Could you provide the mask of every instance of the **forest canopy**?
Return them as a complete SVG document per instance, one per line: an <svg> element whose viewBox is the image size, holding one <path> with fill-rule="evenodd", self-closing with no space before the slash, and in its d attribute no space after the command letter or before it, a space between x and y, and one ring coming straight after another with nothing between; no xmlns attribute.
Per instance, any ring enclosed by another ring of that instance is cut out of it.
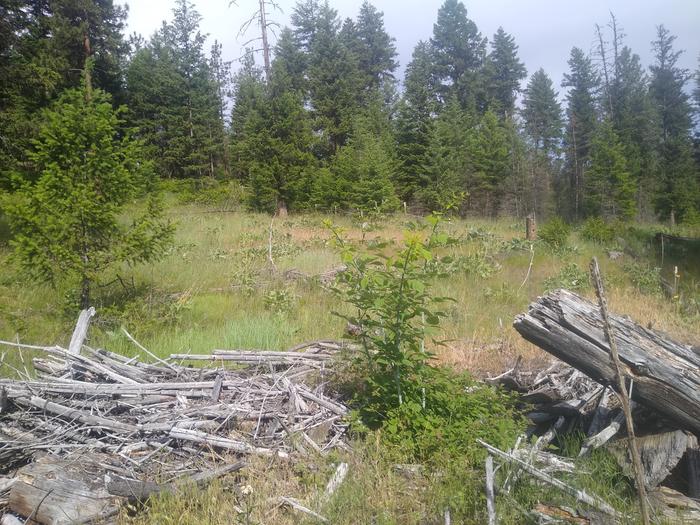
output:
<svg viewBox="0 0 700 525"><path fill-rule="evenodd" d="M224 60L221 43L205 49L206 36L200 30L201 17L189 0L177 0L171 15L151 37L125 36L126 10L110 0L4 1L0 8L0 188L11 192L36 179L33 147L41 126L42 111L53 104L65 90L79 87L86 58L94 63L93 85L111 96L113 107L125 106L120 129L143 143L145 155L162 179L213 178L239 181L246 189L246 203L255 210L392 211L403 204L419 212L452 210L464 215L559 215L573 222L597 215L611 220L656 219L690 223L700 220L700 157L695 119L700 101L700 76L679 66L680 47L668 29L659 24L651 47L654 62L646 65L627 44L613 15L607 24L590 29L596 44L590 54L574 46L569 52L568 69L560 86L543 69L527 72L514 37L500 27L493 36L483 34L462 1L446 0L437 11L431 38L417 43L403 79L399 79L395 40L385 29L383 13L365 0L354 19L342 19L328 1L300 0L272 47L264 38L264 54L250 49L235 67Z"/></svg>

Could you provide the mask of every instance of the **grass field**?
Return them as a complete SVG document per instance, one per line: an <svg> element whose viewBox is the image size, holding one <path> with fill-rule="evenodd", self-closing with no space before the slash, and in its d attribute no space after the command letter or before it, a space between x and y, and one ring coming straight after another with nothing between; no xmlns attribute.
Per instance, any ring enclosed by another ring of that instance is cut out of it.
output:
<svg viewBox="0 0 700 525"><path fill-rule="evenodd" d="M148 267L122 268L119 280L103 285L96 298L98 316L90 334L90 344L127 354L138 352L120 330L122 326L159 357L174 353L204 353L216 348L284 349L306 340L343 338L345 323L331 312L348 308L314 277L341 264L325 220L343 228L346 236L362 249L385 243L387 252L396 249L406 231L420 227L423 219L402 215L378 218L308 215L274 219L241 211L220 211L204 205L181 205L172 197L168 213L177 226L176 243L163 261ZM680 277L684 293L667 299L661 292L651 258L645 259L643 243L635 248L643 257L633 262L628 254L614 261L607 256L608 247L585 241L575 230L564 249L553 249L540 241L531 246L522 240L524 224L511 218L494 221L452 219L442 227L452 241L438 251L460 262L434 281L435 294L452 297L439 337L449 342L435 348L439 361L481 377L502 372L521 355L529 366L540 366L549 356L522 340L511 327L514 316L527 308L528 303L550 288L567 287L592 296L586 273L591 256L598 256L608 285L612 310L688 342L700 342L700 316L687 305L687 298L698 292L698 285L689 274ZM351 478L322 511L334 523L443 523L442 512L450 507L454 523L481 523L483 518L482 473L454 463L408 480L391 467L402 460L400 452L384 449L378 435L355 442L354 453L341 458L351 464ZM268 503L272 496L291 495L313 506L340 456L314 458L298 465L255 463L238 480L244 491L224 483L183 496L157 499L147 514L125 519L140 523L300 523L300 517ZM30 343L67 345L77 312L65 291L27 282L16 272L6 243L0 246L0 338ZM577 483L603 494L635 522L630 487L606 454L594 455L582 468L599 475L579 475ZM542 497L542 489L523 482L513 501L499 497L504 523L521 523L517 505L531 505ZM5 352L1 375L12 375L14 367L29 366L31 353ZM548 501L572 504L567 498L548 493ZM291 279L292 269L311 277L307 279ZM269 262L270 245L274 267Z"/></svg>

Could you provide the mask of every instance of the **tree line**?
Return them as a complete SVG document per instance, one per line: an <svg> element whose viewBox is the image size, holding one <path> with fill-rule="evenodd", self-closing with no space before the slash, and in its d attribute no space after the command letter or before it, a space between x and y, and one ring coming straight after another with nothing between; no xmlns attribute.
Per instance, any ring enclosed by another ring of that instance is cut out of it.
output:
<svg viewBox="0 0 700 525"><path fill-rule="evenodd" d="M45 113L66 89L79 87L88 57L93 65L91 82L96 90L107 93L112 107L122 106L118 132L137 140L160 178L219 178L240 180L248 189L248 205L259 211L347 210L392 211L404 204L419 211L451 210L464 215L558 214L574 222L592 215L621 220L654 218L689 223L700 221L700 154L693 119L700 105L700 75L680 68L676 38L662 25L651 44L654 60L647 68L625 42L621 26L612 14L608 24L591 29L597 43L590 54L573 47L563 83L557 87L542 68L528 75L514 38L501 27L490 39L481 33L460 0L446 0L438 10L430 40L417 42L403 79L398 79L395 41L385 29L382 13L365 0L355 18L342 20L327 1L301 0L291 13L290 26L282 29L265 67L257 66L255 52L249 48L234 75L217 42L207 51L200 16L188 0L177 0L172 16L149 39L124 35L125 10L109 0L0 1L0 165L3 187L10 190L37 178L36 141Z"/></svg>

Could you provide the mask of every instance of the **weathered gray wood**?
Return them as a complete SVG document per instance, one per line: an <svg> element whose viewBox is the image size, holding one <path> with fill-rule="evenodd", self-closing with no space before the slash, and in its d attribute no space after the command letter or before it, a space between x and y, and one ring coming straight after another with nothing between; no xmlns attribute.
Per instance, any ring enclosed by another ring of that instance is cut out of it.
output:
<svg viewBox="0 0 700 525"><path fill-rule="evenodd" d="M672 470L676 467L687 450L692 449L697 446L697 438L691 434L683 431L675 431L649 435L637 438L644 474L644 485L650 490L656 487L666 479ZM623 442L619 440L611 444L606 448L611 451L626 474L631 477L632 471L627 452Z"/></svg>
<svg viewBox="0 0 700 525"><path fill-rule="evenodd" d="M688 449L687 451L688 471L689 487L688 494L691 498L700 499L700 447L696 444L695 446Z"/></svg>
<svg viewBox="0 0 700 525"><path fill-rule="evenodd" d="M596 495L591 495L581 490L567 484L517 458L498 449L477 438L477 442L488 450L492 454L499 457L504 460L514 463L519 466L526 472L540 480L571 495L579 501L599 510L611 516L619 517L619 514L613 507Z"/></svg>
<svg viewBox="0 0 700 525"><path fill-rule="evenodd" d="M642 521L643 525L649 525L651 521L647 499L643 465L636 438L632 413L627 385L623 374L615 337L610 321L606 296L602 278L597 258L593 256L590 266L590 271L599 303L606 339L610 347L610 356L614 366L617 385L618 396L625 418L629 453L633 464L635 482L638 494Z"/></svg>
<svg viewBox="0 0 700 525"><path fill-rule="evenodd" d="M193 476L188 476L170 483L159 484L153 482L121 479L108 482L105 487L111 495L123 497L127 498L131 503L144 502L150 497L157 494L174 492L185 486L189 483L193 483L200 487L219 477L223 476L241 469L246 465L246 461L239 461L211 470L205 471Z"/></svg>
<svg viewBox="0 0 700 525"><path fill-rule="evenodd" d="M118 507L118 499L108 494L102 481L103 472L99 469L94 469L89 462L61 459L51 456L47 456L19 470L17 476L18 480L10 490L9 509L17 514L46 525L68 524L99 516Z"/></svg>
<svg viewBox="0 0 700 525"><path fill-rule="evenodd" d="M611 315L610 320L614 332L624 377L634 381L632 398L674 421L682 428L700 432L700 355L696 354L690 346L680 344L624 318ZM573 366L601 384L615 386L615 368L610 360L609 351L599 310L593 303L569 291L557 290L541 298L531 305L528 312L517 317L514 323L515 329L526 339Z"/></svg>
<svg viewBox="0 0 700 525"><path fill-rule="evenodd" d="M650 493L650 500L662 522L671 525L687 525L700 523L700 502L672 489L662 486Z"/></svg>
<svg viewBox="0 0 700 525"><path fill-rule="evenodd" d="M326 486L322 499L324 503L330 500L331 497L342 484L346 477L349 471L349 467L347 463L342 462L338 464L338 465L333 475L330 479Z"/></svg>
<svg viewBox="0 0 700 525"><path fill-rule="evenodd" d="M6 513L1 516L0 521L0 525L24 525L24 521L11 514Z"/></svg>
<svg viewBox="0 0 700 525"><path fill-rule="evenodd" d="M288 505L295 510L303 513L314 518L319 521L323 523L329 523L328 519L299 503L296 499L282 496L278 498L280 503Z"/></svg>
<svg viewBox="0 0 700 525"><path fill-rule="evenodd" d="M68 350L69 353L76 355L80 354L82 346L87 336L87 332L89 328L91 318L96 314L94 306L89 308L82 310L79 315L77 323L71 338Z"/></svg>
<svg viewBox="0 0 700 525"><path fill-rule="evenodd" d="M221 448L244 454L254 454L268 456L277 456L281 458L289 457L287 453L283 451L260 447L256 447L242 441L237 441L210 434L196 430L180 428L172 428L169 433L169 437L210 446L214 448Z"/></svg>
<svg viewBox="0 0 700 525"><path fill-rule="evenodd" d="M487 505L488 521L488 525L496 525L497 522L495 506L494 477L493 460L493 456L489 454L486 459L485 466L485 485Z"/></svg>

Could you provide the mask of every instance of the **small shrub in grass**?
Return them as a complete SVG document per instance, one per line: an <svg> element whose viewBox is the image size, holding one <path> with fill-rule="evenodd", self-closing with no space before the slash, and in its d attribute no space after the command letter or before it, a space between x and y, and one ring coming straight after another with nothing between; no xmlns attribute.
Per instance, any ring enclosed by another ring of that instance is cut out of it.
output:
<svg viewBox="0 0 700 525"><path fill-rule="evenodd" d="M280 314L286 313L292 310L298 299L296 295L287 288L283 288L281 289L274 289L267 292L263 298L264 305L266 309L275 313Z"/></svg>
<svg viewBox="0 0 700 525"><path fill-rule="evenodd" d="M552 219L540 227L538 234L539 238L547 245L554 249L561 249L567 247L571 230L570 226L561 219L559 217Z"/></svg>
<svg viewBox="0 0 700 525"><path fill-rule="evenodd" d="M458 374L446 369L431 367L414 399L409 400L387 411L383 422L382 431L385 442L397 448L416 460L437 464L459 456L469 465L476 465L483 461L485 454L482 448L475 442L478 437L496 446L509 448L524 427L517 415L514 398L492 387L477 384L465 374ZM363 407L363 411L380 411L386 408L377 403Z"/></svg>
<svg viewBox="0 0 700 525"><path fill-rule="evenodd" d="M581 228L580 233L582 238L589 241L594 242L598 244L605 245L612 243L615 238L616 233L616 229L614 225L606 223L601 217L591 217L585 221Z"/></svg>
<svg viewBox="0 0 700 525"><path fill-rule="evenodd" d="M589 277L587 272L579 267L576 263L569 263L563 267L557 275L545 279L544 284L545 290L549 291L560 288L564 288L573 291L580 291L589 287Z"/></svg>
<svg viewBox="0 0 700 525"><path fill-rule="evenodd" d="M629 263L622 268L629 277L632 283L641 293L649 295L659 294L661 291L661 269L657 267L653 267L637 263Z"/></svg>
<svg viewBox="0 0 700 525"><path fill-rule="evenodd" d="M445 313L437 308L450 299L431 296L429 263L434 259L430 249L441 219L435 216L430 218L432 229L426 238L414 232L407 236L403 247L394 255L387 255L378 250L361 254L351 245L344 242L337 230L332 229L347 270L340 275L335 291L355 309L351 315L339 315L359 328L358 340L362 348L354 363L359 385L354 400L357 416L355 428L363 430L381 430L386 441L406 452L413 458L428 461L442 454L464 456L474 458L483 456L474 442L477 436L501 444L512 441L519 428L512 399L497 391L477 385L464 376L431 365L432 354L424 348L426 338L437 331Z"/></svg>

